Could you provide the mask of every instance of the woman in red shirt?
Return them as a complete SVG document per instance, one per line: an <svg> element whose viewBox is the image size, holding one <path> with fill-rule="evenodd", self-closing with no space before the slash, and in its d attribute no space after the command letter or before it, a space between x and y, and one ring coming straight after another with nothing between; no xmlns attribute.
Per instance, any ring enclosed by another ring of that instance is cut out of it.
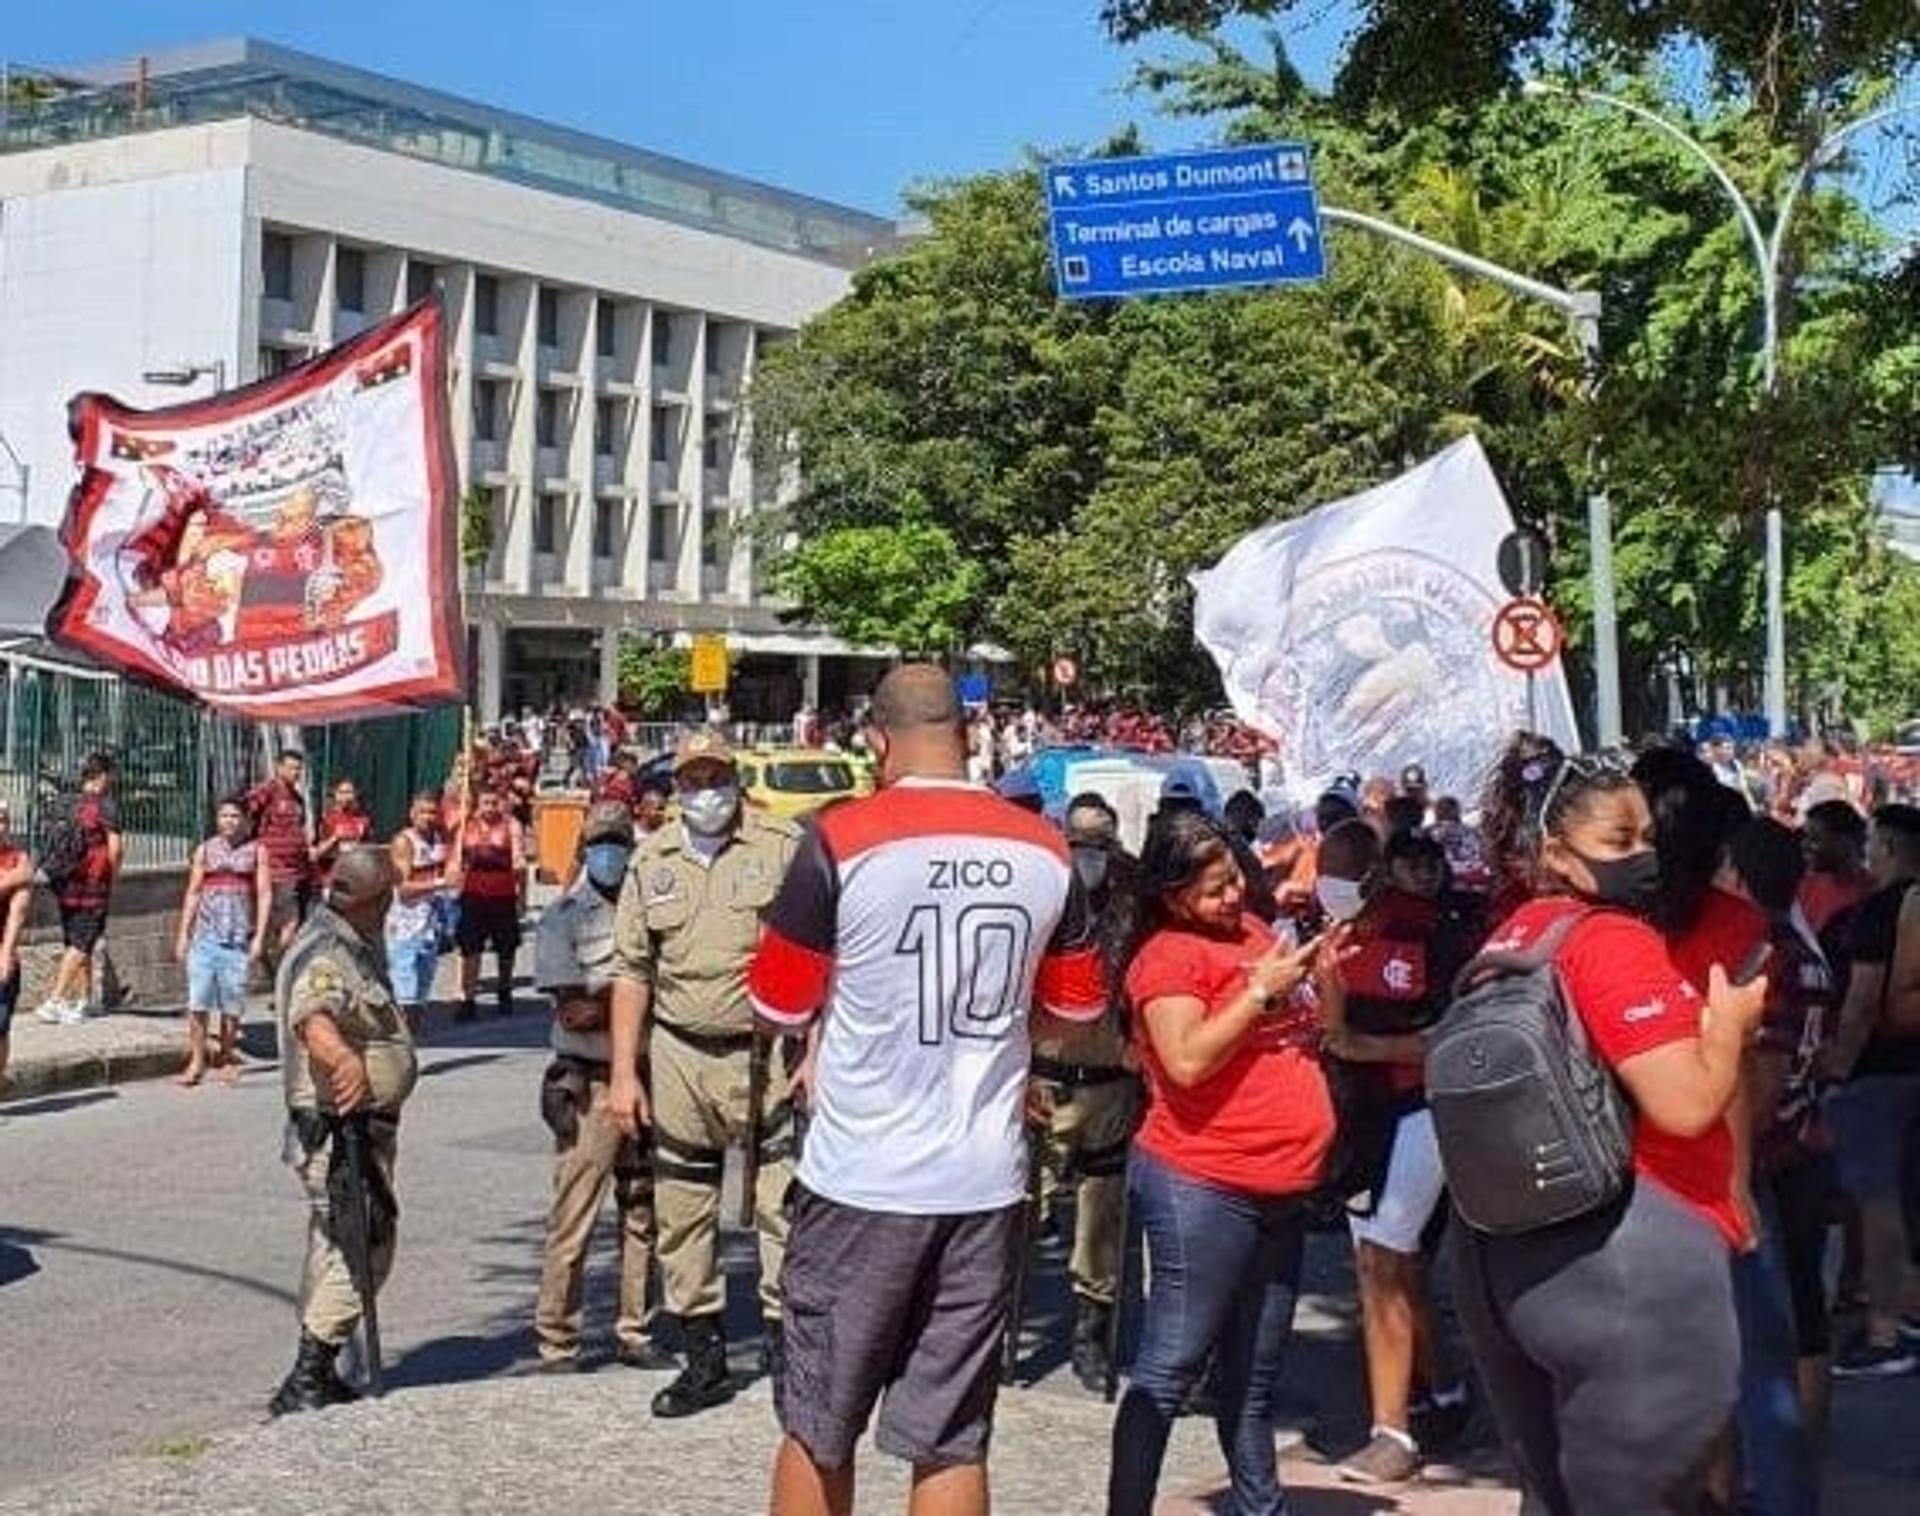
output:
<svg viewBox="0 0 1920 1516"><path fill-rule="evenodd" d="M1149 832L1141 861L1141 921L1123 973L1150 1104L1130 1157L1129 1191L1152 1261L1140 1347L1113 1431L1108 1511L1120 1516L1150 1513L1170 1428L1210 1353L1216 1353L1217 1430L1229 1464L1235 1511L1272 1514L1284 1510L1272 1434L1273 1401L1297 1297L1305 1231L1305 1199L1317 1184L1334 1132L1333 1110L1318 1055L1322 996L1340 994L1336 975L1315 971L1337 958L1337 934L1301 949L1244 909L1244 884L1227 837L1197 812L1162 812Z"/></svg>
<svg viewBox="0 0 1920 1516"><path fill-rule="evenodd" d="M1649 917L1661 903L1662 884L1649 803L1622 766L1515 747L1501 763L1486 803L1492 835L1520 840L1539 896L1515 910L1488 940L1490 949L1524 951L1572 912L1588 911L1570 930L1554 959L1569 1007L1633 1107L1633 1181L1623 1198L1585 1216L1532 1232L1492 1235L1459 1221L1450 1229L1460 1321L1532 1509L1569 1516L1696 1512L1709 1457L1733 1410L1739 1356L1728 1249L1744 1240L1727 1115L1738 1084L1743 1050L1765 1006L1765 980L1733 988L1722 965L1713 966L1704 998L1676 967Z"/></svg>

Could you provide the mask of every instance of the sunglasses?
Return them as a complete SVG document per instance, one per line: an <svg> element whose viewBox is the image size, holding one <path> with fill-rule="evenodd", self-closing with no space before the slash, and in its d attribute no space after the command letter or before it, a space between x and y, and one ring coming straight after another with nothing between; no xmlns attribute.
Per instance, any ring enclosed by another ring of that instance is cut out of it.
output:
<svg viewBox="0 0 1920 1516"><path fill-rule="evenodd" d="M1630 755L1615 749L1608 749L1595 754L1563 755L1558 762L1534 812L1534 830L1544 831L1546 822L1559 795L1571 776L1584 784L1605 778L1624 779L1630 777L1632 759ZM1522 768L1522 778L1530 788L1538 783L1554 760L1552 754L1542 754Z"/></svg>

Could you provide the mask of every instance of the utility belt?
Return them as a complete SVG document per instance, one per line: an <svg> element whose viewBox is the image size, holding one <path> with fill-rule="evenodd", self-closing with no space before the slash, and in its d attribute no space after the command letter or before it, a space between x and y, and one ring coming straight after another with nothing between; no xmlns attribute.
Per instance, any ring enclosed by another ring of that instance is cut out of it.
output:
<svg viewBox="0 0 1920 1516"><path fill-rule="evenodd" d="M712 1033L696 1032L664 1020L654 1020L654 1027L686 1045L710 1056L720 1057L750 1051L759 1038L756 1033L749 1031L738 1033Z"/></svg>
<svg viewBox="0 0 1920 1516"><path fill-rule="evenodd" d="M540 1096L540 1115L555 1139L556 1151L566 1151L578 1140L580 1120L591 1107L591 1083L610 1081L610 1064L557 1052L543 1074Z"/></svg>
<svg viewBox="0 0 1920 1516"><path fill-rule="evenodd" d="M1127 1081L1138 1083L1138 1074L1122 1065L1089 1065L1064 1063L1040 1056L1033 1056L1030 1069L1033 1078L1070 1088L1089 1088Z"/></svg>
<svg viewBox="0 0 1920 1516"><path fill-rule="evenodd" d="M363 1111L344 1116L309 1108L289 1108L289 1126L300 1151L299 1157L309 1157L332 1142L340 1124L348 1120L364 1120L375 1139L391 1141L397 1134L399 1116L397 1112Z"/></svg>

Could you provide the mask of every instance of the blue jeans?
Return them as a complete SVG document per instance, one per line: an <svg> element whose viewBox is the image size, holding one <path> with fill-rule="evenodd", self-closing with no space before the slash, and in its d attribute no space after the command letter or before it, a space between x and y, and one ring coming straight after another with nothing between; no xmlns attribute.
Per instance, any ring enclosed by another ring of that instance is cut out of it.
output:
<svg viewBox="0 0 1920 1516"><path fill-rule="evenodd" d="M1817 1516L1819 1504L1818 1480L1812 1448L1804 1424L1798 1390L1796 1338L1778 1215L1765 1214L1766 1200L1762 1198L1764 1238L1756 1252L1732 1254L1733 1297L1739 1325L1741 1356L1736 1413L1742 1485L1739 1508L1743 1516Z"/></svg>
<svg viewBox="0 0 1920 1516"><path fill-rule="evenodd" d="M1305 1231L1303 1197L1255 1195L1184 1178L1136 1148L1129 1161L1129 1201L1144 1230L1151 1275L1139 1348L1113 1427L1108 1516L1150 1516L1170 1429L1212 1351L1216 1353L1217 1435L1231 1475L1231 1516L1284 1516L1286 1501L1278 1479L1273 1422L1275 1394L1292 1326L1302 1266Z"/></svg>

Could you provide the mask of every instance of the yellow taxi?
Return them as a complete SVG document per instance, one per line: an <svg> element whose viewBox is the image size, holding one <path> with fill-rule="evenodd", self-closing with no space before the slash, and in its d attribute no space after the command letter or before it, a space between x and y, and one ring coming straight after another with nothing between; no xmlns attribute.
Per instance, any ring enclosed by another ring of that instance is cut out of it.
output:
<svg viewBox="0 0 1920 1516"><path fill-rule="evenodd" d="M749 749L736 755L741 788L748 802L787 819L800 818L834 801L870 792L873 786L869 774L847 755L819 749L791 747Z"/></svg>

